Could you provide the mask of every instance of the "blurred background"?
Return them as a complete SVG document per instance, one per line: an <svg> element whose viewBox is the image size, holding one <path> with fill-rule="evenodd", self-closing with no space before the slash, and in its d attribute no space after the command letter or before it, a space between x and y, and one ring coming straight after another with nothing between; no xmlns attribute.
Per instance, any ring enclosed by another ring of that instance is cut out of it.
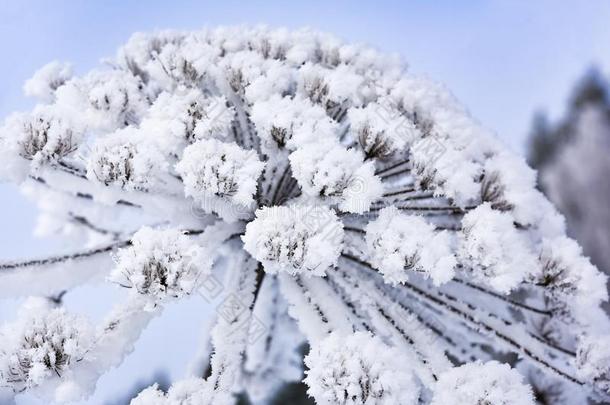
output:
<svg viewBox="0 0 610 405"><path fill-rule="evenodd" d="M84 73L99 63L100 58L112 56L133 32L167 28L184 29L240 24L263 24L293 28L307 26L332 33L350 42L363 42L389 53L399 54L413 72L424 74L445 84L484 126L494 130L505 143L539 170L539 186L566 216L570 234L579 240L594 263L608 273L610 269L610 102L608 82L610 75L610 1L535 0L456 1L333 1L282 2L134 1L0 1L0 116L33 107L33 101L22 96L22 85L39 67L52 60L72 62L77 73ZM207 313L203 299L193 298L169 307L162 318L155 319L125 363L102 378L91 404L127 404L134 392L156 380L164 387L172 380L181 378L205 336ZM13 185L0 184L0 260L37 256L61 249L61 241L35 238L36 205L24 198ZM100 285L73 289L63 298L68 307L99 320L113 304L113 290ZM20 301L0 300L0 322L11 319ZM25 395L18 397L18 404L43 404L34 398Z"/></svg>

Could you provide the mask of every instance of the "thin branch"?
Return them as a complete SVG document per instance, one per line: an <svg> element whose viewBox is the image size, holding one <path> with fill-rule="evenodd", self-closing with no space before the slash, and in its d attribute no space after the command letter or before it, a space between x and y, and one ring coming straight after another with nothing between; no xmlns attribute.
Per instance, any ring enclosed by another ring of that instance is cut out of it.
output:
<svg viewBox="0 0 610 405"><path fill-rule="evenodd" d="M11 270L36 266L43 266L55 264L73 260L77 260L95 256L99 254L106 253L118 248L122 248L131 245L131 240L122 240L95 248L68 254L48 257L39 259L35 259L17 262L13 261L10 262L0 263L0 271L7 270ZM188 229L183 231L184 235L198 235L204 232L201 230L193 230Z"/></svg>
<svg viewBox="0 0 610 405"><path fill-rule="evenodd" d="M49 188L51 190L71 196L75 198L85 199L95 203L93 196L91 194L80 192L71 193L66 191L57 189L50 186L43 178L39 177L29 176L30 179ZM118 200L115 204L125 206L136 208L143 208L139 205L125 200Z"/></svg>
<svg viewBox="0 0 610 405"><path fill-rule="evenodd" d="M284 182L290 171L290 165L287 165L280 178L279 182L278 182L274 191L273 196L271 201L271 205L274 205L278 203L278 197L281 197L280 191L282 191L284 187Z"/></svg>
<svg viewBox="0 0 610 405"><path fill-rule="evenodd" d="M63 290L57 294L52 296L48 296L47 299L51 301L52 303L56 305L60 305L62 302L64 296L67 292L67 290Z"/></svg>
<svg viewBox="0 0 610 405"><path fill-rule="evenodd" d="M411 170L410 168L406 168L399 171L390 173L382 176L381 177L382 180L385 180L391 177L393 177L401 174L410 172Z"/></svg>
<svg viewBox="0 0 610 405"><path fill-rule="evenodd" d="M549 363L538 355L534 353L511 337L499 331L493 327L471 315L460 310L456 307L439 299L433 295L405 281L404 287L410 290L417 295L429 301L431 301L451 312L457 315L468 322L476 326L477 329L482 328L489 332L493 333L498 339L503 341L536 362L570 381L579 385L584 385L584 383Z"/></svg>
<svg viewBox="0 0 610 405"><path fill-rule="evenodd" d="M112 250L130 245L132 241L126 240L116 242L96 248L59 256L53 256L45 258L18 262L12 262L0 263L0 271L5 270L10 270L35 266L44 266L63 262L91 257L99 254L108 252Z"/></svg>
<svg viewBox="0 0 610 405"><path fill-rule="evenodd" d="M524 354L535 362L574 383L581 385L585 383L559 369L521 344L515 339L500 331L487 323L468 313L432 294L423 290L408 282L403 282L402 287L409 290L415 295L450 313L452 313L473 326L475 330L483 329L493 334L497 338L509 346L513 347L516 351ZM375 272L375 270L369 263L351 255L343 253L341 256L347 259Z"/></svg>
<svg viewBox="0 0 610 405"><path fill-rule="evenodd" d="M399 162L375 172L375 175L380 175L389 171L404 164L410 163L408 162L411 160L407 159L403 161L401 161Z"/></svg>
<svg viewBox="0 0 610 405"><path fill-rule="evenodd" d="M329 324L329 320L327 315L324 312L318 303L314 301L311 295L308 291L299 275L294 277L294 282L298 287L301 291L304 298L310 306L319 316L321 321L325 324Z"/></svg>
<svg viewBox="0 0 610 405"><path fill-rule="evenodd" d="M256 270L256 276L254 286L254 297L251 305L250 310L254 310L253 309L256 304L261 287L262 287L263 281L266 275L262 263L258 263Z"/></svg>
<svg viewBox="0 0 610 405"><path fill-rule="evenodd" d="M62 160L61 160L56 163L59 165L60 170L68 173L74 175L83 179L87 179L86 174L84 171Z"/></svg>
<svg viewBox="0 0 610 405"><path fill-rule="evenodd" d="M392 201L389 199L392 205L393 204L394 205L399 204L404 202L421 200L437 198L431 193L425 193L423 194L416 195L404 197L400 198L402 199Z"/></svg>
<svg viewBox="0 0 610 405"><path fill-rule="evenodd" d="M418 211L423 212L443 214L452 215L456 215L465 214L466 212L476 208L478 206L468 206L464 207L450 206L399 206L397 207L399 210L412 211ZM372 207L369 211L378 211L385 207Z"/></svg>
<svg viewBox="0 0 610 405"><path fill-rule="evenodd" d="M544 310L530 306L529 305L512 300L502 295L486 289L485 288L469 282L458 278L455 278L451 281L462 284L470 288L471 288L508 303L513 306L533 312L541 315L550 316L553 314L548 310Z"/></svg>
<svg viewBox="0 0 610 405"><path fill-rule="evenodd" d="M93 231L103 235L107 235L109 234L115 237L120 236L120 232L108 230L109 229L102 228L94 224L85 217L73 214L74 213L68 213L72 221Z"/></svg>
<svg viewBox="0 0 610 405"><path fill-rule="evenodd" d="M370 317L362 311L357 310L359 302L349 297L350 288L343 287L338 281L333 279L336 275L331 273L325 279L330 287L344 303L354 318L357 319L361 326L366 330L372 332L373 330ZM344 277L341 277L341 282L348 283Z"/></svg>
<svg viewBox="0 0 610 405"><path fill-rule="evenodd" d="M366 234L366 230L365 232L363 229L351 227L349 226L345 226L342 228L346 231L347 231L360 234Z"/></svg>
<svg viewBox="0 0 610 405"><path fill-rule="evenodd" d="M410 187L410 188L394 191L384 193L382 196L383 197L388 197L398 195L415 192L415 191L419 191L413 187Z"/></svg>

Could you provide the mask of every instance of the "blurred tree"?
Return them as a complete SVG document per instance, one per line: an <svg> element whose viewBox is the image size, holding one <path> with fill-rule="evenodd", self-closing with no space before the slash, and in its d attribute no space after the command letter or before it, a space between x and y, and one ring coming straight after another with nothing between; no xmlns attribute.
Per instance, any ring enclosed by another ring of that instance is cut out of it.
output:
<svg viewBox="0 0 610 405"><path fill-rule="evenodd" d="M549 123L547 118L542 112L535 115L529 140L528 163L539 170L539 185L551 200L566 216L568 232L582 243L585 252L598 267L610 274L610 212L607 207L610 196L610 182L607 178L610 174L610 100L608 83L600 72L594 68L589 70L577 84L574 90L564 117L556 124Z"/></svg>
<svg viewBox="0 0 610 405"><path fill-rule="evenodd" d="M553 155L554 147L556 144L552 132L549 127L550 126L548 118L544 112L538 111L535 115L533 120L532 129L530 134L528 152L528 163L532 166L538 168L546 164Z"/></svg>
<svg viewBox="0 0 610 405"><path fill-rule="evenodd" d="M552 125L544 112L538 111L534 116L528 144L528 163L533 167L541 171L544 166L553 160L562 145L570 140L575 132L575 126L582 112L592 106L608 111L610 107L607 82L597 68L590 68L575 86L564 117L556 125Z"/></svg>

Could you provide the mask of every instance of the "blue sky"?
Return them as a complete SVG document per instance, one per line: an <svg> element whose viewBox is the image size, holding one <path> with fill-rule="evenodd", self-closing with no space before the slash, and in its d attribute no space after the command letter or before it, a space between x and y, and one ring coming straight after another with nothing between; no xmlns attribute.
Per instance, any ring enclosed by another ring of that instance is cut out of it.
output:
<svg viewBox="0 0 610 405"><path fill-rule="evenodd" d="M37 68L54 59L72 62L78 72L84 72L96 65L100 58L114 55L117 47L134 32L166 28L193 29L205 26L266 23L271 26L303 27L308 26L333 33L349 41L364 42L386 51L400 54L413 70L445 83L484 125L496 131L515 151L522 152L533 111L542 107L556 116L560 113L574 81L593 63L606 73L610 72L610 1L537 0L487 1L334 1L281 2L193 1L33 1L23 0L12 2L0 0L0 117L14 110L31 108L33 102L21 95L22 84ZM180 315L186 311L193 314L201 303L188 303L183 307L173 308L170 323L157 323L146 334L148 349L158 337L166 340L165 347L174 337L168 330L179 331L187 341L176 357L161 353L158 361L152 361L146 349L138 349L125 367L116 371L101 387L102 393L91 403L100 403L111 391L129 388L127 380L150 376L159 364L170 363L173 377L181 374L181 360L188 359L188 352L196 343L199 330L193 331ZM0 260L49 251L56 243L33 239L31 234L36 214L32 204L19 195L15 187L0 183ZM90 289L75 291L71 300L94 314L106 307L86 304ZM15 303L0 302L0 319L10 316Z"/></svg>

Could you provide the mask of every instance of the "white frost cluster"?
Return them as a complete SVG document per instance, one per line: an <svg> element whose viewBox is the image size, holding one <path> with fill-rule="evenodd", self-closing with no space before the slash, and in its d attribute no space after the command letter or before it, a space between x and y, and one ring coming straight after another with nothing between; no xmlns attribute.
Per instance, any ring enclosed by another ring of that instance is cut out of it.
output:
<svg viewBox="0 0 610 405"><path fill-rule="evenodd" d="M444 87L420 77L404 77L395 85L390 97L405 110L409 111L422 135L411 144L410 157L417 182L424 187L434 190L435 194L450 198L460 207L480 198L480 178L483 171L482 162L492 153L501 148L491 134L480 126Z"/></svg>
<svg viewBox="0 0 610 405"><path fill-rule="evenodd" d="M117 70L94 71L81 78L70 80L56 91L56 103L70 109L74 115L81 117L87 124L88 128L98 131L109 132L128 125L137 124L150 105L149 94L140 79Z"/></svg>
<svg viewBox="0 0 610 405"><path fill-rule="evenodd" d="M472 277L477 281L490 286L501 293L508 293L522 282L527 276L536 272L538 268L537 258L534 254L525 236L520 233L514 226L512 217L508 214L492 209L489 203L484 203L465 215L462 221L463 231L458 253L458 258Z"/></svg>
<svg viewBox="0 0 610 405"><path fill-rule="evenodd" d="M69 314L62 308L51 308L45 303L30 299L17 321L3 326L0 330L0 385L7 385L17 392L23 389L40 385L47 379L57 377L62 378L74 364L82 359L92 344L93 332L90 324L82 317Z"/></svg>
<svg viewBox="0 0 610 405"><path fill-rule="evenodd" d="M286 272L290 274L298 274L324 276L329 268L336 265L343 245L343 225L332 210L324 206L291 205L289 206L265 207L256 211L256 218L246 226L246 232L242 237L245 249L254 257L263 264L266 272L273 274L281 272Z"/></svg>
<svg viewBox="0 0 610 405"><path fill-rule="evenodd" d="M348 64L340 64L332 69L328 69L319 65L308 62L300 68L301 73L297 84L299 91L307 95L311 100L324 106L327 111L333 113L345 100L349 100L355 106L360 106L364 100L366 91L365 84L365 78L356 72Z"/></svg>
<svg viewBox="0 0 610 405"><path fill-rule="evenodd" d="M595 390L601 394L606 396L610 395L610 343L607 336L588 336L580 339L577 349L576 359L577 375L584 381L591 382Z"/></svg>
<svg viewBox="0 0 610 405"><path fill-rule="evenodd" d="M484 164L484 175L481 186L481 196L483 200L489 202L494 209L509 212L516 223L523 227L530 226L538 226L542 235L556 235L564 232L563 218L559 218L551 204L546 200L536 188L536 172L528 166L522 157L504 151L491 156Z"/></svg>
<svg viewBox="0 0 610 405"><path fill-rule="evenodd" d="M496 361L490 361L486 363L477 362L465 364L451 369L441 374L436 385L432 405L480 405L484 404L505 405L535 405L531 387L525 384L521 375L507 364L503 364Z"/></svg>
<svg viewBox="0 0 610 405"><path fill-rule="evenodd" d="M359 143L367 157L386 158L395 152L403 149L407 144L411 143L420 136L419 132L412 122L388 100L381 100L369 104L365 107L357 108L352 108L348 111L348 115L350 122L350 129Z"/></svg>
<svg viewBox="0 0 610 405"><path fill-rule="evenodd" d="M137 397L131 400L130 405L233 405L235 401L231 393L215 390L211 383L199 378L190 378L178 382L172 385L166 394L158 389L158 385L156 384L140 392Z"/></svg>
<svg viewBox="0 0 610 405"><path fill-rule="evenodd" d="M265 149L271 151L275 148L286 148L293 151L298 146L305 145L309 143L335 139L339 126L328 116L323 108L312 103L309 99L296 97L282 97L276 94L267 100L259 102L253 105L251 116L263 145Z"/></svg>
<svg viewBox="0 0 610 405"><path fill-rule="evenodd" d="M55 92L58 88L67 82L72 76L72 68L70 64L53 61L40 68L24 85L24 91L27 96L35 97L45 102L49 102L53 101Z"/></svg>
<svg viewBox="0 0 610 405"><path fill-rule="evenodd" d="M105 137L100 138L93 146L87 159L87 178L92 181L107 186L113 185L128 190L147 190L160 184L164 175L168 169L168 164L163 154L148 140L144 138L139 130L129 127L118 131Z"/></svg>
<svg viewBox="0 0 610 405"><path fill-rule="evenodd" d="M254 197L257 190L257 181L265 165L258 158L255 152L243 149L234 143L224 143L215 139L199 140L186 148L182 159L176 166L176 170L182 177L184 184L185 195L198 201L206 212L215 212L227 220L248 216L255 202ZM236 208L232 209L231 205Z"/></svg>
<svg viewBox="0 0 610 405"><path fill-rule="evenodd" d="M436 232L434 227L421 217L403 214L394 206L389 206L381 210L377 218L369 223L366 228L366 241L372 264L382 273L386 282L393 284L397 284L408 280L408 271L417 271L432 279L435 285L439 285L452 279L457 262L453 250L453 242L450 235L447 231Z"/></svg>
<svg viewBox="0 0 610 405"><path fill-rule="evenodd" d="M153 306L169 298L180 298L195 291L204 277L211 270L211 261L205 254L204 249L180 231L172 229L158 230L147 227L143 227L133 235L130 247L119 250L116 257L116 266L109 276L110 280L126 287L133 288L135 292L147 298Z"/></svg>
<svg viewBox="0 0 610 405"><path fill-rule="evenodd" d="M446 142L432 135L416 141L411 148L411 160L418 183L423 188L428 188L434 190L436 194L451 198L458 206L464 206L479 196L481 186L474 180L480 177L482 169L479 165L465 158L462 152L447 148Z"/></svg>
<svg viewBox="0 0 610 405"><path fill-rule="evenodd" d="M383 190L383 186L379 177L375 176L375 168L373 162L364 162L362 153L352 149L346 149L342 146L333 142L317 142L300 148L291 154L289 159L293 173L304 193L311 197L319 197L332 204L337 204L340 211L355 213L362 213L368 211L372 203L381 197Z"/></svg>
<svg viewBox="0 0 610 405"><path fill-rule="evenodd" d="M314 346L304 360L308 369L304 381L309 387L308 394L313 397L318 405L392 405L397 404L406 405L417 404L419 397L419 387L416 383L407 360L398 349L388 346L378 337L366 332L356 332L347 336L334 332Z"/></svg>
<svg viewBox="0 0 610 405"><path fill-rule="evenodd" d="M39 105L30 113L16 113L11 115L0 129L0 158L4 161L0 171L0 177L22 181L30 170L35 171L47 163L55 164L75 150L82 136L82 132L77 124L60 109L49 105Z"/></svg>
<svg viewBox="0 0 610 405"><path fill-rule="evenodd" d="M185 37L176 31L165 31L156 38L151 38L145 34L134 35L133 41L129 41L126 47L122 50L133 51L122 55L127 57L125 61L130 69L140 76L152 78L158 84L173 91L176 87L185 86L196 86L205 80L211 63L219 56L220 48L203 43L195 36Z"/></svg>
<svg viewBox="0 0 610 405"><path fill-rule="evenodd" d="M150 108L146 117L141 124L142 130L148 136L152 136L165 146L166 150L179 150L188 144L200 139L205 139L215 137L221 139L228 136L234 117L234 107L227 107L227 101L224 96L212 97L206 97L199 89L189 89L183 88L173 93L165 92L160 94Z"/></svg>
<svg viewBox="0 0 610 405"><path fill-rule="evenodd" d="M535 281L547 288L551 296L565 302L569 301L573 310L578 312L574 314L576 318L582 318L589 311L608 299L608 292L606 288L607 276L597 270L583 254L582 249L574 240L567 237L562 236L556 238L543 240L540 257L541 272L535 275Z"/></svg>

